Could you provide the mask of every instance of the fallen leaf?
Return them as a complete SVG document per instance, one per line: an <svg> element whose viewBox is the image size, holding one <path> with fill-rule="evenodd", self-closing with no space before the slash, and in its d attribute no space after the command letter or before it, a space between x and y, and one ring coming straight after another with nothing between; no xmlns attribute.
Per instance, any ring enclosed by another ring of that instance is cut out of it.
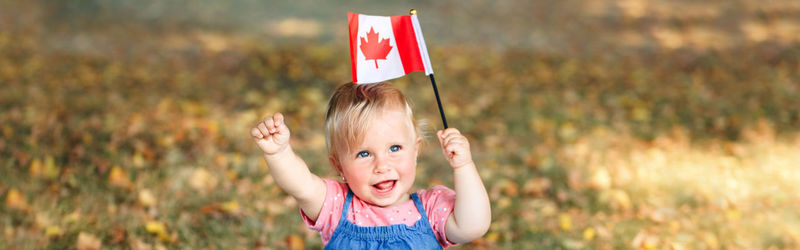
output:
<svg viewBox="0 0 800 250"><path fill-rule="evenodd" d="M289 246L290 249L295 250L299 249L303 249L305 248L303 239L298 235L294 234L290 234L292 235L287 236L287 242Z"/></svg>
<svg viewBox="0 0 800 250"><path fill-rule="evenodd" d="M14 188L13 188L8 191L6 198L6 202L5 200L6 207L17 210L24 211L29 211L30 207L27 202L25 198L21 193L20 191Z"/></svg>
<svg viewBox="0 0 800 250"><path fill-rule="evenodd" d="M238 213L239 209L239 205L238 201L234 200L228 202L226 202L221 205L221 210L226 213L230 214L234 214Z"/></svg>
<svg viewBox="0 0 800 250"><path fill-rule="evenodd" d="M53 225L52 220L48 214L44 212L36 212L35 214L35 218L34 220L37 227L42 228L46 228L49 226Z"/></svg>
<svg viewBox="0 0 800 250"><path fill-rule="evenodd" d="M587 227L583 232L583 236L584 240L590 241L594 238L596 233L595 232L594 228L590 227Z"/></svg>
<svg viewBox="0 0 800 250"><path fill-rule="evenodd" d="M633 247L637 249L648 249L648 250L657 248L660 241L660 239L655 235L653 235L649 233L644 230L641 230L634 238L632 242Z"/></svg>
<svg viewBox="0 0 800 250"><path fill-rule="evenodd" d="M118 244L126 241L127 235L127 230L124 228L118 225L112 230L111 234L111 238L110 243L113 244Z"/></svg>
<svg viewBox="0 0 800 250"><path fill-rule="evenodd" d="M153 234L154 234L163 242L172 242L174 238L170 236L164 223L157 221L148 221L145 227L147 232Z"/></svg>
<svg viewBox="0 0 800 250"><path fill-rule="evenodd" d="M734 208L729 208L731 209L727 209L725 213L727 219L733 221L735 221L741 218L742 216L741 212L738 210Z"/></svg>
<svg viewBox="0 0 800 250"><path fill-rule="evenodd" d="M83 232L80 232L76 243L76 248L79 250L98 250L101 248L102 244L101 240L91 234Z"/></svg>
<svg viewBox="0 0 800 250"><path fill-rule="evenodd" d="M151 207L155 206L156 202L157 202L156 199L152 193L148 189L144 189L140 191L139 190L138 198L141 205L147 207Z"/></svg>
<svg viewBox="0 0 800 250"><path fill-rule="evenodd" d="M496 232L489 232L486 236L485 238L487 242L492 243L498 242L500 234Z"/></svg>
<svg viewBox="0 0 800 250"><path fill-rule="evenodd" d="M64 223L73 223L79 221L81 218L80 212L77 210L76 210L64 217Z"/></svg>
<svg viewBox="0 0 800 250"><path fill-rule="evenodd" d="M145 160L141 153L137 152L131 157L131 159L132 165L137 168L141 168L144 167L145 163Z"/></svg>
<svg viewBox="0 0 800 250"><path fill-rule="evenodd" d="M663 223L666 221L667 217L667 215L662 211L658 209L656 209L649 214L649 219L654 222L659 223Z"/></svg>
<svg viewBox="0 0 800 250"><path fill-rule="evenodd" d="M132 239L134 240L129 240L129 245L130 249L135 250L150 250L152 249L151 245L145 242L140 239Z"/></svg>
<svg viewBox="0 0 800 250"><path fill-rule="evenodd" d="M702 242L703 241L709 249L719 249L719 242L717 238L714 234L709 232L706 232L701 235Z"/></svg>
<svg viewBox="0 0 800 250"><path fill-rule="evenodd" d="M29 175L32 177L41 177L42 175L43 169L43 165L40 159L37 158L37 159L32 160L30 165L29 168Z"/></svg>
<svg viewBox="0 0 800 250"><path fill-rule="evenodd" d="M563 231L570 231L572 228L572 222L571 217L569 214L565 213L561 213L558 218L560 227Z"/></svg>
<svg viewBox="0 0 800 250"><path fill-rule="evenodd" d="M156 221L149 221L147 222L146 223L145 228L148 233L155 234L166 234L166 227L163 223Z"/></svg>
<svg viewBox="0 0 800 250"><path fill-rule="evenodd" d="M505 183L503 190L503 193L507 195L507 196L514 197L518 195L519 189L517 183L512 180L507 180Z"/></svg>
<svg viewBox="0 0 800 250"><path fill-rule="evenodd" d="M622 190L614 190L612 193L612 200L614 205L618 208L625 210L629 209L631 207L631 203L629 195L624 191Z"/></svg>
<svg viewBox="0 0 800 250"><path fill-rule="evenodd" d="M46 238L47 237L58 237L62 235L63 233L60 227L58 226L52 225L54 226L48 226L45 231Z"/></svg>
<svg viewBox="0 0 800 250"><path fill-rule="evenodd" d="M539 177L537 178L530 179L523 184L522 192L523 194L532 196L537 197L543 197L550 188L552 184L548 178Z"/></svg>
<svg viewBox="0 0 800 250"><path fill-rule="evenodd" d="M111 170L108 180L111 185L119 188L130 189L132 188L132 184L129 179L128 174L119 166L114 166Z"/></svg>
<svg viewBox="0 0 800 250"><path fill-rule="evenodd" d="M593 189L601 190L609 188L611 185L611 178L609 172L604 168L600 168L592 174L591 178L588 182L589 187Z"/></svg>
<svg viewBox="0 0 800 250"><path fill-rule="evenodd" d="M54 159L52 156L49 156L45 159L44 168L42 172L42 176L47 179L50 180L56 179L60 174L60 169L57 165L56 167Z"/></svg>
<svg viewBox="0 0 800 250"><path fill-rule="evenodd" d="M3 133L5 136L5 138L11 138L14 132L13 128L7 125L4 125L3 129Z"/></svg>
<svg viewBox="0 0 800 250"><path fill-rule="evenodd" d="M206 191L211 190L215 188L217 184L217 179L211 174L206 170L202 168L196 168L192 173L189 180L189 185L193 188L200 191Z"/></svg>

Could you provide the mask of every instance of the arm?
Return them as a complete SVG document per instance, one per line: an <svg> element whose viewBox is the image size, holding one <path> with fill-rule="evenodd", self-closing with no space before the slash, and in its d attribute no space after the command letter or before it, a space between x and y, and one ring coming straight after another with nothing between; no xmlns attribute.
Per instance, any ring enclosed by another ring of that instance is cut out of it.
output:
<svg viewBox="0 0 800 250"><path fill-rule="evenodd" d="M262 151L265 160L275 181L280 187L297 201L299 206L311 220L316 220L323 204L326 193L326 185L322 179L309 171L308 167L304 161L297 155L293 151L289 144L290 132L288 128L284 123L284 116L280 113L276 113L271 117L267 117L255 127L251 129L251 135L256 143Z"/></svg>
<svg viewBox="0 0 800 250"><path fill-rule="evenodd" d="M456 196L454 208L447 220L446 225L446 233L448 240L458 243L466 243L474 240L482 236L487 232L491 222L491 210L488 195L472 159L468 140L455 128L450 128L445 130L436 132L442 146L443 152L454 170L454 181Z"/></svg>

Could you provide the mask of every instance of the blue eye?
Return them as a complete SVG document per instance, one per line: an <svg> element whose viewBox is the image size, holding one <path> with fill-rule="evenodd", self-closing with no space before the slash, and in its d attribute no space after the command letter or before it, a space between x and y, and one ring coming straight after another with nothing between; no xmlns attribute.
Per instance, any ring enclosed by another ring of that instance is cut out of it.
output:
<svg viewBox="0 0 800 250"><path fill-rule="evenodd" d="M366 151L361 151L357 153L357 158L368 157L370 156L370 153Z"/></svg>
<svg viewBox="0 0 800 250"><path fill-rule="evenodd" d="M396 152L400 150L402 148L398 145L394 145L390 147L389 151L392 152Z"/></svg>

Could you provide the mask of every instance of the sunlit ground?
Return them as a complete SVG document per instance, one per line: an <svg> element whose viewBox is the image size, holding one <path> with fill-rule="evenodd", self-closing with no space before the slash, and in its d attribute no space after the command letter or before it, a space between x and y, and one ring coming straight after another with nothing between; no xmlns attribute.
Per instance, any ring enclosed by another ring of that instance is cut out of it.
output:
<svg viewBox="0 0 800 250"><path fill-rule="evenodd" d="M673 249L760 248L764 247L795 248L800 244L800 217L796 212L800 205L800 197L796 184L800 179L797 169L800 165L800 136L796 134L777 136L766 121L761 121L758 126L744 129L741 142L727 142L715 140L692 142L683 130L678 128L649 142L638 140L602 129L596 130L590 135L560 149L558 154L566 163L566 182L572 190L589 193L584 209L562 209L549 199L535 198L552 185L547 178L532 179L518 187L514 183L494 190L493 198L499 198L495 208L511 205L501 194L521 194L519 215L529 227L530 232L557 235L557 239L541 239L561 241L555 244L570 248L623 248ZM498 216L492 228L499 229L510 226L519 218ZM485 240L502 240L501 230L495 230ZM555 194L559 198L570 194Z"/></svg>
<svg viewBox="0 0 800 250"><path fill-rule="evenodd" d="M474 157L492 200L493 224L486 236L461 248L518 249L800 249L800 124L800 1L497 1L439 1L418 8L449 122L469 137ZM217 2L145 1L0 1L0 249L270 249L322 247L319 236L303 226L295 202L278 188L248 135L249 128L271 112L283 111L292 130L292 146L320 176L336 177L326 155L323 127L326 101L332 89L350 78L343 13L354 10L376 15L403 14L409 7L400 2L238 1ZM439 116L427 77L414 73L392 81L414 101L416 116L428 121L430 131L439 125ZM452 184L452 175L433 140L429 139L419 159L416 188Z"/></svg>

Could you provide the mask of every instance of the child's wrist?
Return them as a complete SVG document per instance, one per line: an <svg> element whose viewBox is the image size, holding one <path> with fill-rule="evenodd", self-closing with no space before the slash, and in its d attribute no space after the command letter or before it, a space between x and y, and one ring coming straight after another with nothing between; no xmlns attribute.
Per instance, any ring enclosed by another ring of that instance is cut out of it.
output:
<svg viewBox="0 0 800 250"><path fill-rule="evenodd" d="M471 167L469 166L475 167L475 165L473 161L471 160L469 161L464 163L456 164L451 165L451 167L455 170L463 168Z"/></svg>
<svg viewBox="0 0 800 250"><path fill-rule="evenodd" d="M275 152L271 153L263 152L264 155L268 157L272 157L280 155L286 152L290 152L291 151L290 146L288 143L281 148Z"/></svg>

